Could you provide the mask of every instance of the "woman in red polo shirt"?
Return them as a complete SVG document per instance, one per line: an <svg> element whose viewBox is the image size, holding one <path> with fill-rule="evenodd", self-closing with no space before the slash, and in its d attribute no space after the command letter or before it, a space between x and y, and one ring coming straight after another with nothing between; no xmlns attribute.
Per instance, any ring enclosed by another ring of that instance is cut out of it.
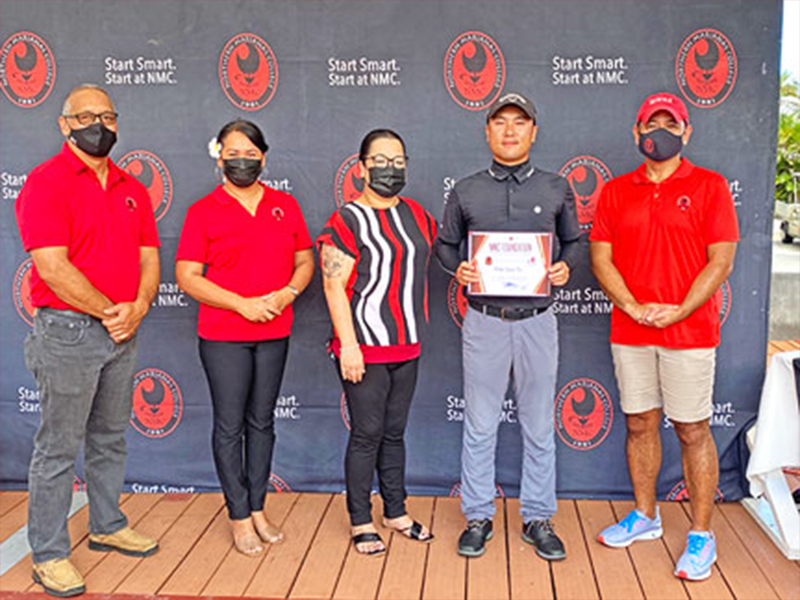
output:
<svg viewBox="0 0 800 600"><path fill-rule="evenodd" d="M405 144L397 133L384 129L371 131L361 143L359 167L365 183L363 195L333 213L317 241L320 247L325 294L335 331L331 349L337 360L350 414L351 428L345 462L348 512L350 516L352 540L358 553L377 554L385 552L385 546L372 523L370 495L374 475L377 470L384 507L383 525L416 540L428 541L434 538L427 528L412 519L406 512L404 435L411 401L415 389L420 348L420 331L427 318L427 271L437 225L430 214L413 200L397 196L405 184L406 168Z"/></svg>
<svg viewBox="0 0 800 600"><path fill-rule="evenodd" d="M220 154L217 164L224 172L224 182L211 193L191 206L187 212L176 257L176 275L179 286L200 303L198 327L200 357L207 376L213 405L213 450L217 472L223 490L237 550L249 556L262 553L262 542L275 543L283 537L279 529L268 521L263 511L275 438L273 413L283 375L292 323L292 302L307 286L314 272L312 243L297 201L291 195L269 188L258 181L268 147L257 125L238 119L225 125L217 136Z"/></svg>

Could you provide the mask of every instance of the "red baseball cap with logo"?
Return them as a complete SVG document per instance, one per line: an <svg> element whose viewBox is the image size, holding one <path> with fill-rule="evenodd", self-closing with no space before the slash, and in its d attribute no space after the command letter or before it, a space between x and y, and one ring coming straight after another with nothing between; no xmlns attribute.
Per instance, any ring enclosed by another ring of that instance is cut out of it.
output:
<svg viewBox="0 0 800 600"><path fill-rule="evenodd" d="M688 110L684 102L676 96L669 93L663 92L649 96L642 104L639 109L637 116L637 123L648 121L653 114L660 111L667 111L678 121L682 121L688 124L689 120Z"/></svg>

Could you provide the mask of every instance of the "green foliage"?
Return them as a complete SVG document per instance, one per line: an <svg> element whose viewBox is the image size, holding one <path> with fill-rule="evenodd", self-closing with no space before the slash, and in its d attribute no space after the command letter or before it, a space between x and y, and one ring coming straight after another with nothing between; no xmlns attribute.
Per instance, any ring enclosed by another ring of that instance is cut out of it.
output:
<svg viewBox="0 0 800 600"><path fill-rule="evenodd" d="M793 202L796 196L800 196L800 190L798 184L800 177L800 85L795 81L790 79L789 73L783 73L781 77L780 98L780 110L777 155L775 200L786 202Z"/></svg>

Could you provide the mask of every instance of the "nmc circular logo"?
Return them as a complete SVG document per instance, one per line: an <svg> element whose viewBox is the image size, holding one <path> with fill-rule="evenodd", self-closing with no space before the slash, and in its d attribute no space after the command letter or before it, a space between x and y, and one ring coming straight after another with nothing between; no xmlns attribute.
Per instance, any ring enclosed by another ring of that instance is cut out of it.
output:
<svg viewBox="0 0 800 600"><path fill-rule="evenodd" d="M555 401L555 423L558 434L562 441L570 447L577 450L590 450L602 443L610 431L613 420L613 409L609 394L602 385L593 379L583 377L572 380L559 391Z"/></svg>
<svg viewBox="0 0 800 600"><path fill-rule="evenodd" d="M282 478L275 473L271 473L268 482L274 492L279 493L289 493L293 491L289 484Z"/></svg>
<svg viewBox="0 0 800 600"><path fill-rule="evenodd" d="M686 99L694 105L703 108L712 108L722 103L728 96L734 87L737 76L737 59L733 46L727 37L716 29L705 28L696 31L686 38L678 50L675 66L677 83Z"/></svg>
<svg viewBox="0 0 800 600"><path fill-rule="evenodd" d="M224 46L219 59L219 80L225 94L234 105L243 110L252 111L260 110L270 102L278 86L278 66L276 58L270 46L260 37L251 33L241 33L230 39Z"/></svg>
<svg viewBox="0 0 800 600"><path fill-rule="evenodd" d="M674 502L689 501L689 495L688 488L684 479L681 479L678 483L674 485L666 495L665 500ZM724 502L724 495L718 486L714 494L714 502Z"/></svg>
<svg viewBox="0 0 800 600"><path fill-rule="evenodd" d="M364 188L364 181L359 172L358 167L359 158L357 154L353 154L343 161L337 171L335 178L335 200L338 208L356 199L362 195Z"/></svg>
<svg viewBox="0 0 800 600"><path fill-rule="evenodd" d="M153 438L164 438L174 431L182 419L183 403L181 392L175 380L168 374L160 369L148 368L137 373L134 379L133 406L131 424L137 431L146 437Z"/></svg>
<svg viewBox="0 0 800 600"><path fill-rule="evenodd" d="M118 163L119 167L142 183L146 189L150 198L155 219L157 221L164 217L170 207L173 191L171 176L163 160L151 152L144 150L135 150L123 156Z"/></svg>
<svg viewBox="0 0 800 600"><path fill-rule="evenodd" d="M17 32L7 39L0 48L0 86L11 102L18 106L28 108L38 106L48 97L54 86L56 75L56 64L53 54L46 42L36 34L29 32Z"/></svg>
<svg viewBox="0 0 800 600"><path fill-rule="evenodd" d="M444 58L444 77L446 88L455 102L467 110L479 111L488 107L502 91L505 80L505 65L502 53L497 43L488 35L474 30L460 34L450 45Z"/></svg>
<svg viewBox="0 0 800 600"><path fill-rule="evenodd" d="M35 310L32 303L31 296L31 289L32 259L28 258L20 264L15 274L13 282L13 299L14 305L19 315L25 323L32 326Z"/></svg>
<svg viewBox="0 0 800 600"><path fill-rule="evenodd" d="M575 205L580 229L582 233L588 233L591 229L598 200L604 186L612 177L610 169L598 158L586 155L574 157L561 168L559 173L567 179L575 197Z"/></svg>
<svg viewBox="0 0 800 600"><path fill-rule="evenodd" d="M466 315L468 304L468 299L465 292L465 287L459 284L457 280L453 276L449 284L447 292L447 299L449 312L453 320L458 327L463 327L464 319Z"/></svg>
<svg viewBox="0 0 800 600"><path fill-rule="evenodd" d="M732 292L729 280L725 280L715 294L714 298L719 308L719 315L720 325L724 325L729 316L732 304Z"/></svg>

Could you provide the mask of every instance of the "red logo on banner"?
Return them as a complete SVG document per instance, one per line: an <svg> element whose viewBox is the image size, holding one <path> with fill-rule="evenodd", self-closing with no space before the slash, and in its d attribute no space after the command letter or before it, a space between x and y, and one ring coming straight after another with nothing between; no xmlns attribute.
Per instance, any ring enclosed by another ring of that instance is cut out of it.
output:
<svg viewBox="0 0 800 600"><path fill-rule="evenodd" d="M76 475L74 475L73 482L73 492L86 492L86 483L80 478Z"/></svg>
<svg viewBox="0 0 800 600"><path fill-rule="evenodd" d="M176 429L182 418L183 402L180 390L174 379L164 371L157 369L151 368L140 371L134 378L133 409L131 424L141 434L150 438L163 438L170 434Z"/></svg>
<svg viewBox="0 0 800 600"><path fill-rule="evenodd" d="M260 37L251 33L243 33L234 37L226 43L220 55L219 64L219 77L222 88L229 100L240 109L251 111L259 110L270 102L278 86L278 67L276 58L270 46Z"/></svg>
<svg viewBox="0 0 800 600"><path fill-rule="evenodd" d="M269 483L274 491L274 492L278 493L282 493L286 492L289 493L293 491L289 485L280 477L274 473L271 473L269 479Z"/></svg>
<svg viewBox="0 0 800 600"><path fill-rule="evenodd" d="M465 286L460 285L455 278L452 278L448 287L447 299L448 301L448 308L451 316L454 321L459 327L463 326L464 319L468 305L468 300L465 291Z"/></svg>
<svg viewBox="0 0 800 600"><path fill-rule="evenodd" d="M502 53L497 43L488 35L475 31L461 33L450 45L444 58L444 76L446 88L455 102L467 110L476 111L485 109L495 100L502 90L505 80L505 65Z"/></svg>
<svg viewBox="0 0 800 600"><path fill-rule="evenodd" d="M696 31L686 38L678 51L676 59L676 80L683 94L689 102L698 107L705 108L712 108L719 105L728 97L736 82L738 65L736 55L733 46L727 37L716 29L706 28Z"/></svg>
<svg viewBox="0 0 800 600"><path fill-rule="evenodd" d="M170 173L162 159L147 150L134 150L123 156L118 162L118 166L143 184L148 192L156 221L164 217L170 207L173 193L173 188ZM134 208L136 203L130 198Z"/></svg>
<svg viewBox="0 0 800 600"><path fill-rule="evenodd" d="M454 498L461 498L461 486L460 482L456 482L451 488L449 493L449 497ZM495 498L505 498L505 495L504 491L500 485L496 483L495 488Z"/></svg>
<svg viewBox="0 0 800 600"><path fill-rule="evenodd" d="M665 499L668 501L685 501L689 500L689 492L685 480L682 479L670 490ZM714 502L724 502L724 496L721 490L717 487L715 490L714 498Z"/></svg>
<svg viewBox="0 0 800 600"><path fill-rule="evenodd" d="M337 171L335 179L335 200L338 208L362 195L364 187L364 180L359 174L357 165L359 161L358 155L354 154L344 160Z"/></svg>
<svg viewBox="0 0 800 600"><path fill-rule="evenodd" d="M343 392L340 399L340 412L342 420L347 430L350 431L351 429L351 423L349 411L346 400L346 396Z"/></svg>
<svg viewBox="0 0 800 600"><path fill-rule="evenodd" d="M732 304L732 295L730 283L726 279L715 294L715 299L719 307L719 318L721 326L725 324L729 316Z"/></svg>
<svg viewBox="0 0 800 600"><path fill-rule="evenodd" d="M577 450L590 450L601 444L610 432L613 419L613 409L609 394L597 381L589 378L577 378L566 384L559 392L555 401L555 425L559 436L566 445Z"/></svg>
<svg viewBox="0 0 800 600"><path fill-rule="evenodd" d="M0 48L0 86L11 102L18 106L28 108L38 106L48 97L54 86L56 74L56 65L53 54L46 42L39 36L30 32L18 32L9 37Z"/></svg>
<svg viewBox="0 0 800 600"><path fill-rule="evenodd" d="M14 305L20 317L29 325L33 326L33 318L35 310L32 304L31 297L31 271L33 264L30 258L22 262L16 271L13 282L13 297Z"/></svg>
<svg viewBox="0 0 800 600"><path fill-rule="evenodd" d="M584 155L575 157L565 164L559 172L567 179L575 196L576 212L581 232L590 232L598 200L605 183L612 178L611 170L601 161L593 156Z"/></svg>

